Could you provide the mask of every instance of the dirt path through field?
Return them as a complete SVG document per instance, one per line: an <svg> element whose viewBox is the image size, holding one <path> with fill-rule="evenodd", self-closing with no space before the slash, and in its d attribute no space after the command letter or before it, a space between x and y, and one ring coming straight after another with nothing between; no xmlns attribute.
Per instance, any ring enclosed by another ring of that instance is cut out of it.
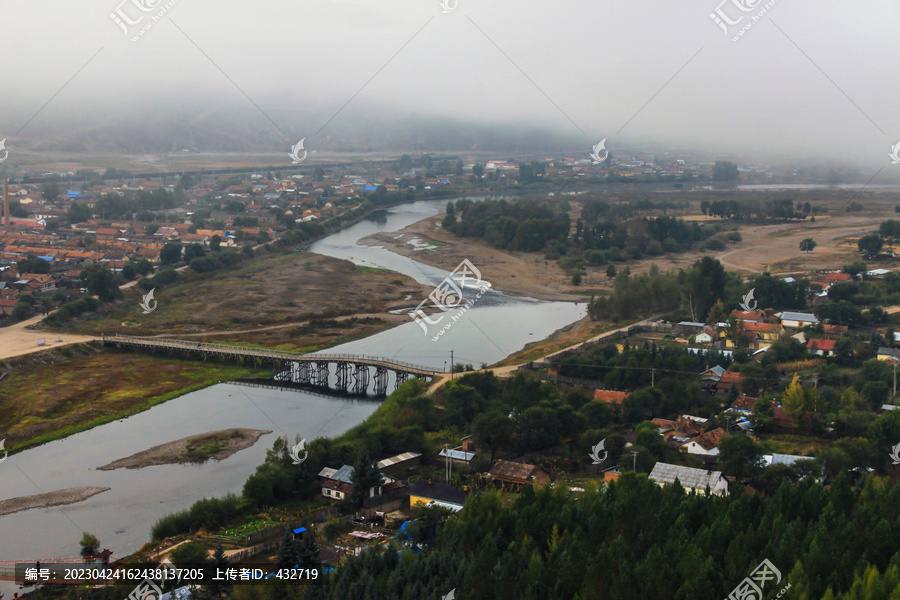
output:
<svg viewBox="0 0 900 600"><path fill-rule="evenodd" d="M55 334L26 328L39 324L44 318L42 314L29 319L0 329L0 360L68 345L81 343L101 339L94 336L67 334ZM37 345L42 338L46 342L44 346Z"/></svg>

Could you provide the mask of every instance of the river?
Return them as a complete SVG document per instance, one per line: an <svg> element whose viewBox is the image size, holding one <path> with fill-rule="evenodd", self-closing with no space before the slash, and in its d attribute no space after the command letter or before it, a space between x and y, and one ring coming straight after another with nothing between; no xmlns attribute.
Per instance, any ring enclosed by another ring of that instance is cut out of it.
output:
<svg viewBox="0 0 900 600"><path fill-rule="evenodd" d="M187 507L200 498L240 492L244 482L261 462L277 436L300 437L337 436L364 420L378 407L378 401L327 397L300 391L270 389L223 383L172 400L142 413L16 454L0 464L0 500L80 486L100 486L112 489L74 505L25 511L0 517L0 560L44 560L77 555L82 531L92 532L115 557L127 556L148 541L151 525L162 516ZM510 297L491 289L435 342L433 325L427 334L414 321L375 335L329 349L329 353L370 354L446 370L452 349L456 361L476 365L493 363L585 315L586 305ZM427 284L438 284L450 273L419 263L381 248L356 245L360 238L380 231L391 232L438 213L447 200L416 202L388 209L314 244L311 251L399 272ZM238 427L273 430L253 446L226 459L197 465L165 465L133 470L98 471L96 467L162 443L211 430ZM0 581L0 591L10 598L17 587ZM410 299L413 307L421 299Z"/></svg>

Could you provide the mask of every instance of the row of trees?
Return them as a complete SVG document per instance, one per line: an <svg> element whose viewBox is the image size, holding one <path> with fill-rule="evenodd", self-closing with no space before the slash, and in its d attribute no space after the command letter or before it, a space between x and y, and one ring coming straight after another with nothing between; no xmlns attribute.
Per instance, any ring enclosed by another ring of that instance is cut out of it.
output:
<svg viewBox="0 0 900 600"><path fill-rule="evenodd" d="M528 199L474 202L464 199L449 203L443 227L461 237L478 237L499 248L524 251L544 251L556 255L582 255L589 264L603 264L610 260L621 260L625 258L638 258L644 254L657 255L667 252L682 252L718 233L718 229L672 217L632 217L637 207L624 203L611 205L599 199L587 199L576 225L574 235L570 235L571 225L566 203L555 206L543 201ZM613 250L625 254L612 255Z"/></svg>
<svg viewBox="0 0 900 600"><path fill-rule="evenodd" d="M795 485L784 483L770 496L745 496L738 484L726 499L686 494L678 483L662 488L642 477L625 474L601 494L588 484L584 493L573 497L563 487L534 490L529 486L510 504L493 492L471 499L464 510L445 524L424 555L397 554L396 548L376 549L350 559L328 578L326 585L309 588L309 597L316 600L442 597L454 588L459 597L478 599L572 599L598 598L675 600L685 598L716 599L726 597L766 558L780 573L780 580L764 583L765 597L772 597L790 583L790 597L824 599L892 598L900 585L900 555L891 535L900 527L900 486L873 479L861 490L852 488L842 476L828 489L807 479Z"/></svg>
<svg viewBox="0 0 900 600"><path fill-rule="evenodd" d="M713 216L740 221L756 222L777 221L787 221L797 219L805 219L813 212L813 208L809 202L798 201L796 207L791 199L768 199L762 200L754 199L730 200L703 200L700 204L700 210L705 215Z"/></svg>
<svg viewBox="0 0 900 600"><path fill-rule="evenodd" d="M616 277L613 292L607 296L591 299L588 309L589 315L595 319L606 318L614 321L645 315L664 313L680 309L684 310L694 322L705 319L716 304L724 300L727 306L736 306L743 294L743 284L737 276L727 272L719 261L709 256L704 256L689 268L663 273L653 264L648 274L632 276L627 269L618 272L608 269L608 275ZM781 287L770 277L764 293L773 293Z"/></svg>

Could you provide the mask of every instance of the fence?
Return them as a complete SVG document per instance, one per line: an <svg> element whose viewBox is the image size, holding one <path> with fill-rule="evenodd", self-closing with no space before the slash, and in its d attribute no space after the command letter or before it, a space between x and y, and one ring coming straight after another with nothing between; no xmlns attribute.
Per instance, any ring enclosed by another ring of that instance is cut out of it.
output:
<svg viewBox="0 0 900 600"><path fill-rule="evenodd" d="M247 543L252 545L248 548L227 556L228 563L237 562L275 547L280 544L285 531L294 529L325 520L329 516L340 513L335 506L309 515L298 521L287 524L282 524L267 528L249 535L246 538Z"/></svg>
<svg viewBox="0 0 900 600"><path fill-rule="evenodd" d="M274 538L279 540L286 530L290 529L292 530L313 523L325 520L327 517L338 513L340 511L335 507L331 507L309 515L297 521L286 524L279 524L253 533L246 536L245 540L245 544L251 546L260 542Z"/></svg>
<svg viewBox="0 0 900 600"><path fill-rule="evenodd" d="M278 546L281 540L277 538L232 554L226 557L227 562L232 563L238 562L257 554Z"/></svg>

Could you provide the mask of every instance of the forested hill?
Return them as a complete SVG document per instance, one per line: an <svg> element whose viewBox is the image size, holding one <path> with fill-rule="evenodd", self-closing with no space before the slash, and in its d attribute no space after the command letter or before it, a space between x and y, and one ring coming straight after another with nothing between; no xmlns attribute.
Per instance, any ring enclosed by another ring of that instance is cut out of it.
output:
<svg viewBox="0 0 900 600"><path fill-rule="evenodd" d="M780 583L769 582L762 597L772 598L790 583L785 599L900 599L900 487L880 478L868 478L864 489L853 489L841 475L829 489L809 480L793 486L785 483L774 496L745 496L739 486L733 486L731 496L723 498L687 495L679 485L661 488L641 475L626 474L602 493L590 488L575 497L563 488L534 491L529 487L507 507L494 491L471 500L462 512L447 522L423 555L395 549L370 551L350 560L331 576L328 585L309 588L307 597L326 600L439 600L454 588L456 600L720 600L727 597L766 558L782 575Z"/></svg>

